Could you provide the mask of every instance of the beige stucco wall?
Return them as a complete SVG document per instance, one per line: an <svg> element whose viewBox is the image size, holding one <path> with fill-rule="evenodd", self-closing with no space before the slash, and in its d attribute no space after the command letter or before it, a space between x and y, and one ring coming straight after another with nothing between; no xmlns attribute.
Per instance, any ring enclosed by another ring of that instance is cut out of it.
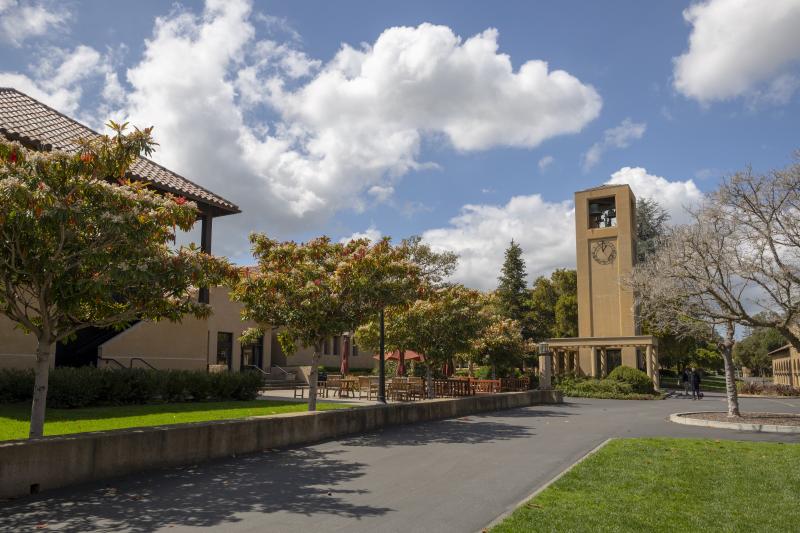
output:
<svg viewBox="0 0 800 533"><path fill-rule="evenodd" d="M113 358L127 368L132 358L143 358L153 367L166 369L204 369L217 362L217 332L232 332L233 341L231 370L238 371L242 366L242 347L238 339L245 330L256 325L254 322L242 322L241 317L242 304L230 300L228 288L219 287L210 289L210 302L214 313L207 319L186 318L177 324L166 321L154 322L140 322L101 345L99 351L102 358ZM4 316L0 315L0 368L32 368L35 360L36 339L14 328L14 324ZM350 368L372 368L375 363L370 352L361 350L359 355L352 355L352 341L350 347ZM314 349L307 347L286 358L286 366L302 366L310 364ZM271 329L267 328L263 348L262 367L267 369L273 361L272 354L277 344L271 341L274 335ZM340 356L331 354L323 356L320 364L329 367L339 367ZM114 363L100 361L99 365L117 367ZM143 363L134 360L134 367L145 367Z"/></svg>
<svg viewBox="0 0 800 533"><path fill-rule="evenodd" d="M198 370L206 368L208 336L206 321L194 318L185 318L181 323L173 323L165 321L155 322L141 322L136 324L100 346L99 350L101 357L114 359L129 368L131 358L138 357L145 359L150 365L160 369L179 369ZM134 361L133 367L145 367L141 362ZM100 361L97 366L115 365Z"/></svg>
<svg viewBox="0 0 800 533"><path fill-rule="evenodd" d="M622 278L631 272L635 259L635 197L627 185L596 188L575 193L578 315L578 337L612 337L636 335L634 312L634 297L632 291L625 289L621 282ZM590 200L615 196L616 212L616 226L608 228L590 228L588 208ZM613 262L603 265L592 258L592 249L601 240L613 243L616 249L616 257ZM580 373L589 374L592 363L591 350L583 347L580 351ZM621 364L635 368L637 364L635 348L623 348Z"/></svg>
<svg viewBox="0 0 800 533"><path fill-rule="evenodd" d="M311 364L314 351L312 347L303 347L299 349L293 354L285 357L286 360L285 365L281 364L283 357L276 353L279 348L276 337L277 332L273 332L273 337L270 343L271 347L272 358L272 362L280 365L293 367L298 366L307 366ZM353 343L351 339L349 350L349 367L352 369L370 369L374 367L376 362L372 357L372 352L362 349L358 349L358 355L353 355ZM329 341L329 354L323 354L319 364L328 367L339 367L341 362L341 355L333 355L332 338ZM344 351L344 342L341 341L340 354Z"/></svg>
<svg viewBox="0 0 800 533"><path fill-rule="evenodd" d="M214 313L207 319L185 318L181 323L159 322L143 322L138 324L105 343L101 347L101 355L119 360L125 366L129 366L130 357L141 357L157 368L184 369L206 369L208 364L216 364L217 344L217 332L231 332L233 336L232 363L230 368L236 372L242 368L242 352L239 338L244 331L256 323L241 321L241 303L230 301L228 288L217 287L210 290L210 302ZM269 366L269 343L265 341L263 363L264 369ZM135 362L134 366L144 366Z"/></svg>
<svg viewBox="0 0 800 533"><path fill-rule="evenodd" d="M33 368L35 364L35 355L37 344L36 338L33 335L24 333L21 329L16 328L16 323L13 322L4 315L0 315L0 368ZM55 347L52 348L50 360L51 368L54 364L54 359Z"/></svg>

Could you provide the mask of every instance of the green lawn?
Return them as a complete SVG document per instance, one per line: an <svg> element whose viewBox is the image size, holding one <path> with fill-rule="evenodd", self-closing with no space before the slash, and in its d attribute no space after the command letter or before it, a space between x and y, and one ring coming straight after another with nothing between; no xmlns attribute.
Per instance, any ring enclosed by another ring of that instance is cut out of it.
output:
<svg viewBox="0 0 800 533"><path fill-rule="evenodd" d="M726 386L724 377L713 376L713 378L705 377L701 383L701 390L713 391L716 392L726 392ZM660 379L661 386L676 389L683 390L683 385L679 384L676 377L670 376L662 376Z"/></svg>
<svg viewBox="0 0 800 533"><path fill-rule="evenodd" d="M797 502L800 485L800 445L691 439L615 439L516 511L499 525L492 529L492 533L541 531L554 532L592 531L625 532L721 531L736 532L797 530L800 520L800 507Z"/></svg>
<svg viewBox="0 0 800 533"><path fill-rule="evenodd" d="M158 404L98 407L73 409L47 409L45 427L45 435L56 435L105 430L239 418L305 411L308 405L303 402L255 400L245 401ZM0 441L27 438L29 429L30 411L30 404L0 405ZM353 406L339 403L322 402L317 404L317 410L325 410L349 407Z"/></svg>

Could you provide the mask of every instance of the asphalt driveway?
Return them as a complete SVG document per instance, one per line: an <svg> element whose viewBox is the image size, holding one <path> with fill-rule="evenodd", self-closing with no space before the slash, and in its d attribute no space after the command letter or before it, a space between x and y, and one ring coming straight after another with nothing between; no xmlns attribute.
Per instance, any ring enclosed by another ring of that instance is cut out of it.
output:
<svg viewBox="0 0 800 533"><path fill-rule="evenodd" d="M665 420L670 413L691 410L725 410L724 398L713 394L698 402L678 397L660 401L627 401L572 399L560 406L540 406L401 427L296 449L270 452L48 492L29 498L0 504L0 531L48 530L73 531L178 531L199 530L230 531L467 532L478 531L608 437L665 436L775 441L800 443L800 436L747 433L679 425ZM800 400L742 399L743 410L800 413Z"/></svg>

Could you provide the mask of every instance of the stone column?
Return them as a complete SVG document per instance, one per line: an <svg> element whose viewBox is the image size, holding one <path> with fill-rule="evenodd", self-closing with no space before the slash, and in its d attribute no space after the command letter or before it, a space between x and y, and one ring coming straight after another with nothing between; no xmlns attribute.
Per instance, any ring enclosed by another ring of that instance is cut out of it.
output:
<svg viewBox="0 0 800 533"><path fill-rule="evenodd" d="M645 356L646 370L647 374L655 384L655 379L653 371L653 348L650 344L646 346Z"/></svg>
<svg viewBox="0 0 800 533"><path fill-rule="evenodd" d="M558 376L561 372L560 357L560 351L552 351L551 356L552 373Z"/></svg>
<svg viewBox="0 0 800 533"><path fill-rule="evenodd" d="M601 348L600 367L600 377L604 379L607 375L608 364L607 363L607 352L605 347Z"/></svg>
<svg viewBox="0 0 800 533"><path fill-rule="evenodd" d="M552 352L547 354L539 356L539 390L551 390L552 364Z"/></svg>
<svg viewBox="0 0 800 533"><path fill-rule="evenodd" d="M590 364L591 372L591 376L595 378L599 378L599 371L600 371L597 358L597 347L592 346L590 349L591 359Z"/></svg>
<svg viewBox="0 0 800 533"><path fill-rule="evenodd" d="M657 346L652 346L652 361L654 374L653 376L655 387L656 389L660 389L660 371L659 373L660 366L658 362L658 350Z"/></svg>

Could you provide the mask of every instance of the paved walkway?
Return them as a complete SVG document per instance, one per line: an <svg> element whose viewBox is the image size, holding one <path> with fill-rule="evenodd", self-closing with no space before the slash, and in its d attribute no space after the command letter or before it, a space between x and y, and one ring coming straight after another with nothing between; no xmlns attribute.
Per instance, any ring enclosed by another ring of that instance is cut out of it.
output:
<svg viewBox="0 0 800 533"><path fill-rule="evenodd" d="M26 531L39 525L64 531L178 531L202 529L220 531L478 532L498 515L511 508L582 455L609 437L666 436L800 442L800 436L746 433L673 424L665 420L670 413L687 410L723 410L725 401L718 395L708 395L700 402L675 397L664 401L625 401L573 399L561 406L539 406L397 428L296 449L266 453L45 493L38 496L0 505L0 530ZM800 400L742 399L744 410L800 413Z"/></svg>

